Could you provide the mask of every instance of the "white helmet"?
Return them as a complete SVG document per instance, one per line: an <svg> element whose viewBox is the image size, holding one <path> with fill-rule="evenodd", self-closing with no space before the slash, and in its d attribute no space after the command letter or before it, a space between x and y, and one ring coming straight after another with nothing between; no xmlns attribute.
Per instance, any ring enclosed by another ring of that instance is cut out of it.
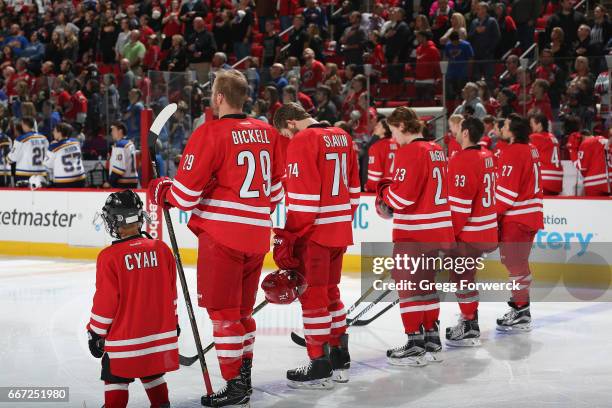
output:
<svg viewBox="0 0 612 408"><path fill-rule="evenodd" d="M29 178L28 182L30 189L34 190L37 189L41 188L47 185L47 181L45 177L41 175L34 175Z"/></svg>

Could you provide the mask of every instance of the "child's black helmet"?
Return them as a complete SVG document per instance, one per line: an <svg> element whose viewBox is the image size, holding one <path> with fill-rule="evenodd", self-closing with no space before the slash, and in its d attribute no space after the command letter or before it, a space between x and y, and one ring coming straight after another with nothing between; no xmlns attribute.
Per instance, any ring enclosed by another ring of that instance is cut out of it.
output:
<svg viewBox="0 0 612 408"><path fill-rule="evenodd" d="M148 216L143 209L143 204L139 196L131 190L125 190L113 193L109 195L102 210L101 216L104 221L107 232L112 236L116 238L120 238L119 231L119 227L137 223L141 224L148 220Z"/></svg>

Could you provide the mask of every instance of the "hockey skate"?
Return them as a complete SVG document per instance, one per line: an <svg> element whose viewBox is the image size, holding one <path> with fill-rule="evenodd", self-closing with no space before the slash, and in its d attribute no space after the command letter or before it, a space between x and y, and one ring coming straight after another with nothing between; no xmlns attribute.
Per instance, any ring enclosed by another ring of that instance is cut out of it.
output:
<svg viewBox="0 0 612 408"><path fill-rule="evenodd" d="M330 359L330 353L329 344L324 344L324 355L316 359L310 360L310 362L306 365L287 371L288 386L291 388L300 389L332 389L335 384L332 378L333 374L332 365Z"/></svg>
<svg viewBox="0 0 612 408"><path fill-rule="evenodd" d="M508 302L510 309L503 317L497 319L497 331L510 332L514 331L519 332L527 332L531 331L531 324L530 305L528 304L520 308L518 308L514 302Z"/></svg>
<svg viewBox="0 0 612 408"><path fill-rule="evenodd" d="M217 407L240 408L250 408L250 399L247 386L242 376L242 375L228 381L225 387L213 394L204 396L201 399L202 406L207 407Z"/></svg>
<svg viewBox="0 0 612 408"><path fill-rule="evenodd" d="M387 357L388 363L392 365L421 367L427 365L426 353L425 348L424 335L420 333L407 334L408 339L406 344L404 345L387 351Z"/></svg>
<svg viewBox="0 0 612 408"><path fill-rule="evenodd" d="M253 391L251 380L252 360L253 359L246 359L246 358L242 360L242 364L240 369L240 373L247 387L247 391L249 395L252 395Z"/></svg>
<svg viewBox="0 0 612 408"><path fill-rule="evenodd" d="M330 352L330 357L333 373L332 380L339 383L347 383L349 380L350 356L348 349L348 334L343 334L340 339L340 345L338 346L331 347Z"/></svg>
<svg viewBox="0 0 612 408"><path fill-rule="evenodd" d="M480 333L477 314L476 314L473 320L466 320L462 316L454 327L446 327L446 344L455 347L477 347L481 345L480 337Z"/></svg>
<svg viewBox="0 0 612 408"><path fill-rule="evenodd" d="M430 330L426 330L422 327L424 334L425 349L426 353L425 357L428 362L442 362L443 360L441 350L442 352L442 346L440 338L439 329L439 320L435 322L434 328Z"/></svg>

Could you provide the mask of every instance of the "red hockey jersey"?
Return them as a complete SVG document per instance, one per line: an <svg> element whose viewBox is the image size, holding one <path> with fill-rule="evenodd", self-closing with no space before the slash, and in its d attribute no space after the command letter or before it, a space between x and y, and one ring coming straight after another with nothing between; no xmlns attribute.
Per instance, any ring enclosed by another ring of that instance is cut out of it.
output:
<svg viewBox="0 0 612 408"><path fill-rule="evenodd" d="M584 188L586 196L596 196L609 195L610 175L612 175L612 156L610 153L609 140L602 136L587 137L580 145L578 152L578 157L577 166L584 178ZM608 168L606 173L606 162L605 157L607 157L607 162Z"/></svg>
<svg viewBox="0 0 612 408"><path fill-rule="evenodd" d="M497 216L495 204L495 167L493 154L488 150L478 145L462 150L449 160L448 168L449 200L456 241L464 242L495 243L498 239Z"/></svg>
<svg viewBox="0 0 612 408"><path fill-rule="evenodd" d="M392 177L394 166L394 160L398 145L392 138L385 138L371 145L368 152L369 156L368 167L368 177L365 187L366 191L375 192L379 181L384 178L389 179Z"/></svg>
<svg viewBox="0 0 612 408"><path fill-rule="evenodd" d="M307 238L321 245L331 247L343 247L353 244L352 223L354 211L359 203L360 189L359 172L357 154L353 151L351 137L341 129L320 124L315 124L296 134L290 142L287 152L287 212L285 229L301 237Z"/></svg>
<svg viewBox="0 0 612 408"><path fill-rule="evenodd" d="M267 253L270 248L271 221L270 214L284 196L282 181L284 166L279 133L272 127L261 121L241 115L225 115L218 120L207 122L194 131L184 150L179 167L167 200L174 206L192 213L188 226L197 236L204 230L225 246L247 253ZM214 177L216 185L206 196L202 197L205 188Z"/></svg>
<svg viewBox="0 0 612 408"><path fill-rule="evenodd" d="M313 61L310 67L303 65L301 68L300 73L302 84L302 88L306 90L310 90L314 91L318 85L322 83L324 79L325 75L325 66L320 61L314 60Z"/></svg>
<svg viewBox="0 0 612 408"><path fill-rule="evenodd" d="M538 150L532 144L518 143L507 144L503 150L498 161L497 168L496 205L498 220L502 219L500 227L505 223L513 222L525 225L533 230L543 229L543 198L541 169Z"/></svg>
<svg viewBox="0 0 612 408"><path fill-rule="evenodd" d="M96 267L96 288L90 320L86 328L105 338L104 349L110 360L111 374L126 378L140 378L179 369L176 304L177 298L175 261L172 253L166 244L159 240L154 240L141 237L134 237L115 242L99 254Z"/></svg>
<svg viewBox="0 0 612 408"><path fill-rule="evenodd" d="M395 170L392 184L382 192L382 198L393 210L393 242L416 242L431 243L454 242L454 235L450 207L448 201L446 172L447 160L441 147L435 143L427 141L423 138L419 138L399 148L395 160Z"/></svg>
<svg viewBox="0 0 612 408"><path fill-rule="evenodd" d="M541 165L542 183L543 191L545 195L549 194L556 195L562 191L563 187L563 172L560 160L560 154L559 143L556 137L552 134L548 132L542 132L540 133L534 133L530 135L530 143L536 147L538 151Z"/></svg>
<svg viewBox="0 0 612 408"><path fill-rule="evenodd" d="M462 150L461 146L454 137L454 136L451 135L447 137L447 155L449 159L453 157L456 153Z"/></svg>
<svg viewBox="0 0 612 408"><path fill-rule="evenodd" d="M499 158L504 149L508 146L508 142L500 138L497 138L493 152L494 159L497 165Z"/></svg>

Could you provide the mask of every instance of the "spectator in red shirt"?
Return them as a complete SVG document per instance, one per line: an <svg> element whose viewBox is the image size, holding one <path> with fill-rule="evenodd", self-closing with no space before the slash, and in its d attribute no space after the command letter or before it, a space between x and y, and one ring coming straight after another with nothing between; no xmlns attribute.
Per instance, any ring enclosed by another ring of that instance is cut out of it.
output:
<svg viewBox="0 0 612 408"><path fill-rule="evenodd" d="M164 50L170 48L173 35L183 35L183 25L179 18L180 10L180 0L172 0L171 5L166 14L162 20L163 28L162 32L165 37L162 47Z"/></svg>
<svg viewBox="0 0 612 408"><path fill-rule="evenodd" d="M72 93L70 103L70 109L65 113L65 117L69 122L78 124L83 125L85 122L88 106L88 101L86 97L82 91L82 84L78 80L74 80L71 87Z"/></svg>
<svg viewBox="0 0 612 408"><path fill-rule="evenodd" d="M550 98L549 99L548 93L549 85L547 81L543 79L536 79L533 84L531 90L532 100L529 106L529 111L536 109L543 113L549 121L553 121L553 115Z"/></svg>
<svg viewBox="0 0 612 408"><path fill-rule="evenodd" d="M417 99L431 99L433 95L435 81L441 77L440 68L440 53L433 41L431 41L431 32L427 31L417 31L416 37L419 44L416 50L416 60L415 81Z"/></svg>
<svg viewBox="0 0 612 408"><path fill-rule="evenodd" d="M148 15L142 15L140 18L140 41L145 44L147 44L147 40L151 35L155 35L155 31L149 26L149 21L150 19Z"/></svg>
<svg viewBox="0 0 612 408"><path fill-rule="evenodd" d="M301 68L300 74L303 92L309 95L313 95L319 85L323 83L325 72L325 67L321 62L316 60L314 51L310 48L306 48L303 52L303 57L304 63Z"/></svg>
<svg viewBox="0 0 612 408"><path fill-rule="evenodd" d="M298 91L299 88L293 85L287 85L283 91L283 103L292 103L290 102L298 103L309 113L314 113L314 105L310 97ZM298 97L301 93L302 98Z"/></svg>
<svg viewBox="0 0 612 408"><path fill-rule="evenodd" d="M479 87L479 96L483 105L485 108L487 114L491 115L496 117L500 107L500 103L492 96L488 86L485 81L479 81L475 84Z"/></svg>
<svg viewBox="0 0 612 408"><path fill-rule="evenodd" d="M551 101L552 110L558 110L561 101L561 97L565 89L565 72L556 64L554 62L553 54L551 50L547 48L542 50L539 62L535 72L535 79L545 79L549 84L549 89L548 94Z"/></svg>
<svg viewBox="0 0 612 408"><path fill-rule="evenodd" d="M513 105L515 112L524 116L526 115L532 102L532 97L530 92L532 81L530 73L526 70L521 67L517 71L517 83L511 86L510 85L510 89L517 97Z"/></svg>
<svg viewBox="0 0 612 408"><path fill-rule="evenodd" d="M159 39L155 34L151 34L153 35L148 36L146 42L146 50L145 55L143 59L143 64L146 70L158 70L160 62L160 54Z"/></svg>
<svg viewBox="0 0 612 408"><path fill-rule="evenodd" d="M367 80L365 76L361 74L354 76L351 82L351 87L342 106L342 120L348 121L350 117L351 112L356 109L359 97L366 89L367 84Z"/></svg>

